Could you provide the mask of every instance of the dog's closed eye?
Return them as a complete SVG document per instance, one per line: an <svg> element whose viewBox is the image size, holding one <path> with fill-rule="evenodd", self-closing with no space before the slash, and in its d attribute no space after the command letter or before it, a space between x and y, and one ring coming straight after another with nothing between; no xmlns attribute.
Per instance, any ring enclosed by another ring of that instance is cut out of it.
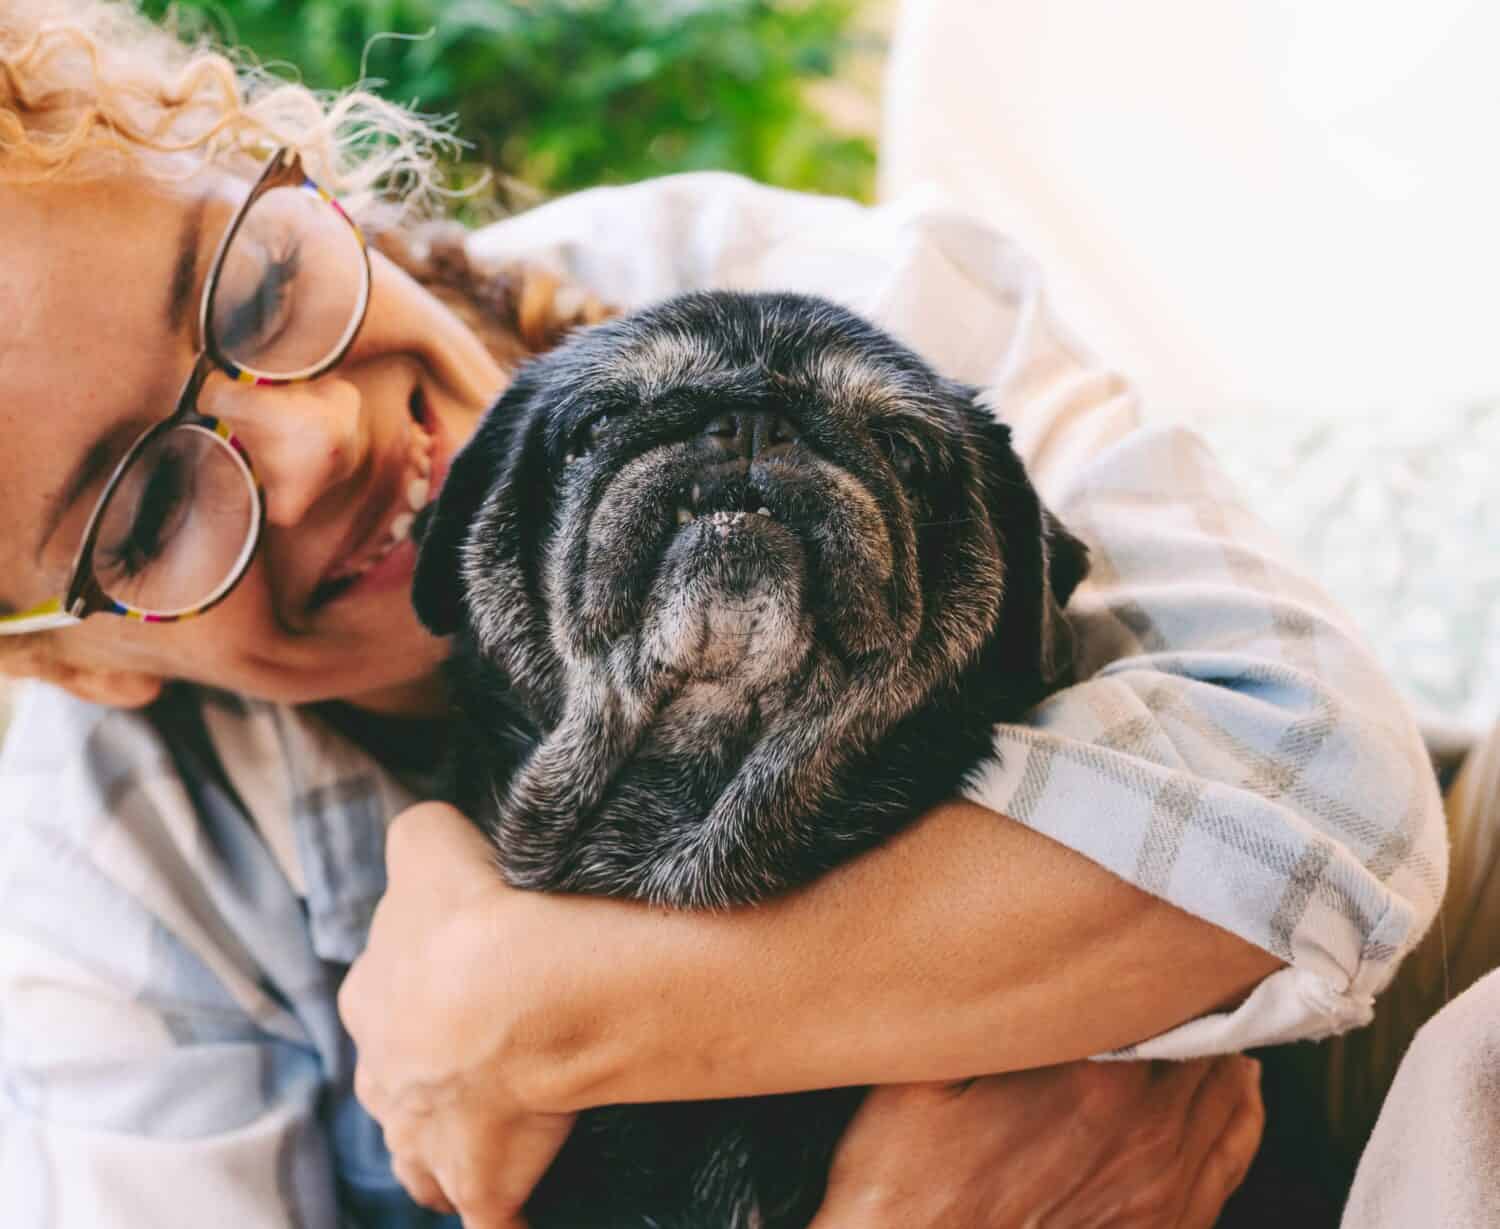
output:
<svg viewBox="0 0 1500 1229"><path fill-rule="evenodd" d="M872 434L875 441L903 484L910 484L921 479L925 472L925 459L919 445L898 432L887 430L877 430Z"/></svg>
<svg viewBox="0 0 1500 1229"><path fill-rule="evenodd" d="M606 413L600 412L586 418L572 434L564 460L566 464L570 464L594 451L599 445L610 422L610 416Z"/></svg>

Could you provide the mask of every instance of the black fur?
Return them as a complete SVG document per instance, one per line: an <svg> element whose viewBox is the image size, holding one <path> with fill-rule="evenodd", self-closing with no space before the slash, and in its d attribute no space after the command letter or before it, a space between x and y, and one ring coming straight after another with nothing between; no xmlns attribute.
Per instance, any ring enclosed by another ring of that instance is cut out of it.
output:
<svg viewBox="0 0 1500 1229"><path fill-rule="evenodd" d="M755 902L809 880L875 844L947 796L991 750L993 724L1018 718L1068 676L1071 642L1061 607L1087 570L1086 550L1044 509L1011 446L1008 429L892 339L839 307L797 295L694 294L586 331L523 369L455 462L424 535L414 594L420 616L434 632L458 636L451 673L463 732L459 777L510 881L522 887L612 894L677 907L725 907ZM536 1229L792 1229L817 1211L833 1147L862 1094L843 1090L715 1103L619 1107L587 1113L527 1208Z"/></svg>

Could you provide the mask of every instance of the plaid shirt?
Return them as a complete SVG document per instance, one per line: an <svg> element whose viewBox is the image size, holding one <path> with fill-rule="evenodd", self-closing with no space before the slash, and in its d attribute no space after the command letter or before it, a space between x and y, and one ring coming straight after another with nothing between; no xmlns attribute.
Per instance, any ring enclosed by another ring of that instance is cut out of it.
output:
<svg viewBox="0 0 1500 1229"><path fill-rule="evenodd" d="M581 194L483 232L472 241L476 258L541 260L627 307L698 285L800 289L839 299L895 331L952 376L986 387L1055 510L1093 549L1094 573L1073 600L1084 680L1041 705L1027 724L997 728L996 755L968 796L1043 832L1144 888L1286 960L1235 1011L1194 1020L1123 1055L1180 1057L1333 1033L1368 1021L1372 1000L1433 917L1445 883L1445 838L1437 794L1417 731L1356 634L1313 583L1296 574L1190 432L1142 425L1130 386L1101 369L1048 315L1035 269L1013 246L976 223L917 200L874 209L760 188L727 176L701 175ZM445 1224L400 1193L376 1128L351 1095L352 1052L334 1011L338 977L361 948L383 881L383 827L414 795L309 712L206 693L151 714L103 710L37 687L23 701L0 770L0 1209L27 1229L325 1228Z"/></svg>

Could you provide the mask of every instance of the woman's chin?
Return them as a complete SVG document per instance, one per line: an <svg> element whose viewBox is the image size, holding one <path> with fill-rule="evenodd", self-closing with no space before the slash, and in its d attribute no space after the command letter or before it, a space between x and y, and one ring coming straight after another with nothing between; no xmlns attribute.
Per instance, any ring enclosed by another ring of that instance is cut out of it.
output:
<svg viewBox="0 0 1500 1229"><path fill-rule="evenodd" d="M425 678L376 688L367 692L339 697L340 701L369 712L392 716L421 717L436 717L444 715L448 710L447 691L440 673L435 672Z"/></svg>
<svg viewBox="0 0 1500 1229"><path fill-rule="evenodd" d="M287 693L273 698L292 703L340 700L374 711L419 715L442 711L444 691L442 667L449 653L449 642L433 636L419 621L409 599L409 574L405 581L374 576L326 607L307 636L299 637L296 656L302 659L306 670L278 670L279 681L288 684Z"/></svg>

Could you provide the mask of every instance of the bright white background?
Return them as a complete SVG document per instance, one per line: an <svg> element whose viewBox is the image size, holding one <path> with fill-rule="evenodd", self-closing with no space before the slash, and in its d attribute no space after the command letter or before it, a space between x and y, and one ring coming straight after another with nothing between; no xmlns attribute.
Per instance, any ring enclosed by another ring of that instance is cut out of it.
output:
<svg viewBox="0 0 1500 1229"><path fill-rule="evenodd" d="M1270 408L1328 416L1446 407L1500 395L1500 3L1487 0L907 0L900 11L886 98L883 191L931 180L998 222L1043 258L1067 313L1106 358L1136 378L1153 410L1180 417Z"/></svg>

